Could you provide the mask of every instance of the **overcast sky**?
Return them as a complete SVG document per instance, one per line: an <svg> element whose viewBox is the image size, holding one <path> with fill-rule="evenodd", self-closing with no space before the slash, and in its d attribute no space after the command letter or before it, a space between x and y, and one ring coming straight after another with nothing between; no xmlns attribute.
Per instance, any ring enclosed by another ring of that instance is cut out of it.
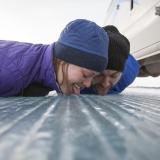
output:
<svg viewBox="0 0 160 160"><path fill-rule="evenodd" d="M83 18L91 20L102 26L104 22L105 16L107 9L110 0L0 0L0 39L10 39L30 42L51 43L57 39L61 31L69 21L80 18Z"/></svg>
<svg viewBox="0 0 160 160"><path fill-rule="evenodd" d="M39 43L45 43L49 44L57 40L59 35L61 31L69 21L80 18L88 19L96 22L98 25L103 26L105 21L107 9L109 4L111 0L0 0L0 39L10 40L14 40L26 42ZM153 78L149 77L150 78L139 78L131 85L142 86L160 86L160 78Z"/></svg>

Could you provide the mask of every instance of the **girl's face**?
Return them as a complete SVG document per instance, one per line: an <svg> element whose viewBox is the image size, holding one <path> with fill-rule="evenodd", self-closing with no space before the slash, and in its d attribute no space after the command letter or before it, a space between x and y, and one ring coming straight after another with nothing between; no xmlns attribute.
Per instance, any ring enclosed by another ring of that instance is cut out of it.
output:
<svg viewBox="0 0 160 160"><path fill-rule="evenodd" d="M60 87L63 93L67 95L74 94L78 95L80 94L80 90L87 87L87 88L91 86L91 83L93 79L97 74L98 76L98 72L84 68L71 64L66 64L66 66L64 66L63 73L63 83L60 84Z"/></svg>
<svg viewBox="0 0 160 160"><path fill-rule="evenodd" d="M119 72L115 70L107 70L103 71L100 75L98 75L93 79L92 84L94 86L95 86L97 91L99 95L106 95L109 90L120 80L121 76L121 72Z"/></svg>

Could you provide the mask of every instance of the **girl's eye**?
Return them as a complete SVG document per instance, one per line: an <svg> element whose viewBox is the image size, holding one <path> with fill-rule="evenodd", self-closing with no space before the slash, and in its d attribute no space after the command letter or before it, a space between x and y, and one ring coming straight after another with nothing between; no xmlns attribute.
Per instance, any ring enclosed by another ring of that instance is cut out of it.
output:
<svg viewBox="0 0 160 160"><path fill-rule="evenodd" d="M83 75L83 78L87 78L87 75L83 73L82 77Z"/></svg>
<svg viewBox="0 0 160 160"><path fill-rule="evenodd" d="M83 77L85 78L89 78L92 77L92 74L88 73L83 73Z"/></svg>
<svg viewBox="0 0 160 160"><path fill-rule="evenodd" d="M89 78L91 76L89 75L84 74L83 77L85 78Z"/></svg>

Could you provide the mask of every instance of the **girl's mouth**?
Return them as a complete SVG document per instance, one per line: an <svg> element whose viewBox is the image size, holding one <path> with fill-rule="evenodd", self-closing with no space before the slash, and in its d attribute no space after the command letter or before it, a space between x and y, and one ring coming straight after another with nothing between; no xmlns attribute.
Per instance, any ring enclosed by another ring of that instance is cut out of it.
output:
<svg viewBox="0 0 160 160"><path fill-rule="evenodd" d="M81 88L78 84L74 83L72 87L72 93L76 94L77 95L81 94L80 93L80 88Z"/></svg>

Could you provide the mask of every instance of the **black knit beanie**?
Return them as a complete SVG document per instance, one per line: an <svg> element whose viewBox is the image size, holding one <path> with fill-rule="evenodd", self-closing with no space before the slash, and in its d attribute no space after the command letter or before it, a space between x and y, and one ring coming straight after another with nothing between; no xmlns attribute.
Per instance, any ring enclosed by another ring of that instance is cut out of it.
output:
<svg viewBox="0 0 160 160"><path fill-rule="evenodd" d="M117 71L122 72L124 69L126 60L127 60L130 50L130 44L128 40L125 36L121 34L115 26L109 25L102 28L108 33L109 38L109 42L108 59L108 64L106 69L116 70Z"/></svg>

